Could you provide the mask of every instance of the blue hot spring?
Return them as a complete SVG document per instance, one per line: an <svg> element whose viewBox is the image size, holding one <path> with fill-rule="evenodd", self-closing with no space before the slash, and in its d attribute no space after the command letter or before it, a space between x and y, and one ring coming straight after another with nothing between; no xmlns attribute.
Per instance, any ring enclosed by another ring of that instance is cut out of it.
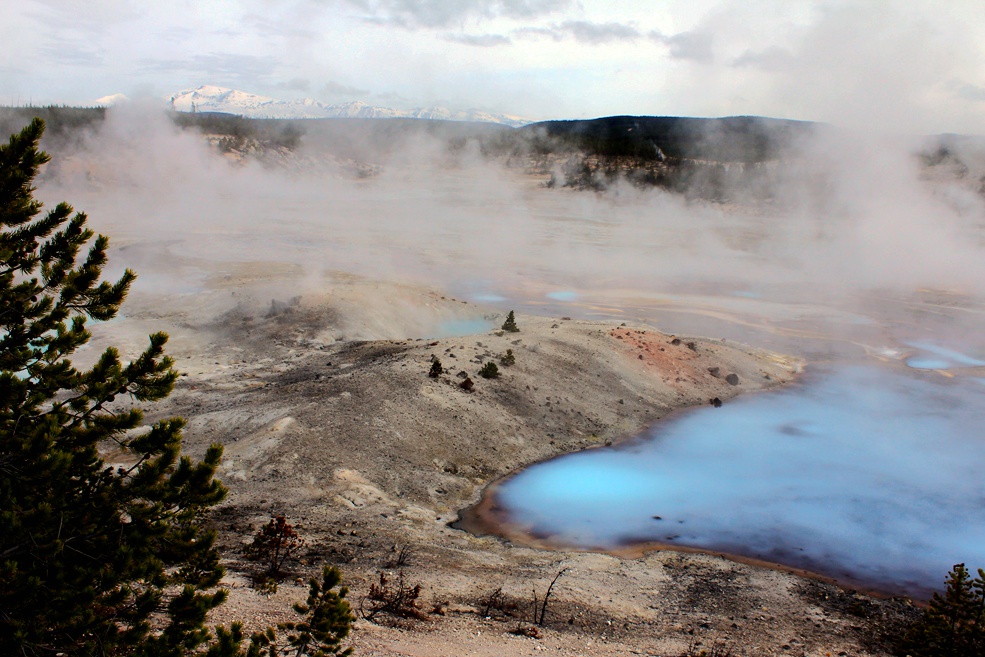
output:
<svg viewBox="0 0 985 657"><path fill-rule="evenodd" d="M711 407L678 413L627 444L566 455L525 469L494 488L495 503L513 526L562 547L609 549L650 542L720 551L801 568L887 592L921 594L938 587L953 563L985 564L985 387L973 378L948 378L898 367L845 365L824 367L781 389L734 400L717 409Z"/></svg>

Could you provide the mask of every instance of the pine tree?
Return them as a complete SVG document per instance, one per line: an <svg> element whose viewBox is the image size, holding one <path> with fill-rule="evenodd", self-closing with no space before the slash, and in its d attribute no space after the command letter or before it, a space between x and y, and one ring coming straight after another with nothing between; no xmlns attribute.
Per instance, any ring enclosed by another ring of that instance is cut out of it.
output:
<svg viewBox="0 0 985 657"><path fill-rule="evenodd" d="M286 654L295 657L327 657L331 655L346 656L352 654L352 648L341 649L341 641L347 637L354 620L348 602L344 599L348 592L347 588L340 586L338 592L331 590L341 584L341 575L336 568L324 566L321 583L315 578L309 579L309 593L306 603L293 605L294 612L302 616L302 621L279 624L277 628L288 633L286 647L279 644L277 634L271 627L264 632L252 635L247 657L279 657Z"/></svg>
<svg viewBox="0 0 985 657"><path fill-rule="evenodd" d="M499 368L495 363L491 361L487 361L479 371L478 374L486 379L495 378L499 376Z"/></svg>
<svg viewBox="0 0 985 657"><path fill-rule="evenodd" d="M177 375L163 349L168 337L162 333L151 334L147 350L125 363L115 348L108 348L89 370L77 370L68 358L90 339L87 320L107 321L116 315L136 275L128 269L117 282L100 281L109 241L86 228L86 217L63 202L43 215L31 185L48 156L37 148L45 126L39 118L0 147L0 646L11 655L183 655L210 640L204 622L206 613L224 600L225 591L212 591L222 576L212 530L203 525L203 513L222 499L227 491L213 477L223 450L214 444L199 464L180 454L183 419L165 419L147 428L137 404L162 399L170 393ZM107 464L101 455L113 448L115 465ZM223 632L232 655L231 633Z"/></svg>
<svg viewBox="0 0 985 657"><path fill-rule="evenodd" d="M508 314L507 318L502 326L502 330L508 332L519 332L519 329L516 323L515 318L514 312L512 309Z"/></svg>
<svg viewBox="0 0 985 657"><path fill-rule="evenodd" d="M944 595L935 592L921 619L908 630L902 640L901 653L919 657L985 657L985 571L978 569L978 577L973 580L964 564L955 564L946 581Z"/></svg>

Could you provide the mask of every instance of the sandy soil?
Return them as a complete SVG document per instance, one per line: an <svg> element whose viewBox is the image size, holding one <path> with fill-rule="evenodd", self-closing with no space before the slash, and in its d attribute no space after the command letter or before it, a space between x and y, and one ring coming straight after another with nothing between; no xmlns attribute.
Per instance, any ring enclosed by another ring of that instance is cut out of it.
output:
<svg viewBox="0 0 985 657"><path fill-rule="evenodd" d="M249 630L291 616L290 603L304 598L303 579L329 563L341 567L356 611L379 572L403 570L408 582L422 584L422 620L358 620L351 639L358 655L698 655L884 655L888 639L914 610L906 601L875 599L795 574L701 554L656 551L635 557L544 550L491 536L477 536L450 526L462 510L477 503L485 486L532 462L625 439L676 409L753 393L789 381L804 364L793 359L722 340L665 335L654 329L517 314L520 333L486 332L465 337L434 338L443 322L486 317L491 326L503 323L503 311L476 306L426 290L339 275L302 288L291 269L253 265L209 273L201 291L180 295L137 294L123 307L127 317L100 327L85 359L110 343L134 354L150 331L166 330L173 336L169 350L183 374L172 397L149 412L148 421L176 414L187 418L186 451L199 456L214 441L226 446L221 476L231 493L215 517L227 558L230 599L217 616L218 621L244 620ZM244 544L273 514L285 514L308 540L307 551L275 595L262 597L249 587L249 564L237 556ZM552 578L561 570L539 638L511 634L519 625L529 625L531 597L543 595ZM510 348L517 362L490 381L476 375L483 362L498 360ZM448 372L435 380L427 375L436 356ZM489 608L482 600L501 589L501 609ZM476 383L471 393L460 388L460 371Z"/></svg>

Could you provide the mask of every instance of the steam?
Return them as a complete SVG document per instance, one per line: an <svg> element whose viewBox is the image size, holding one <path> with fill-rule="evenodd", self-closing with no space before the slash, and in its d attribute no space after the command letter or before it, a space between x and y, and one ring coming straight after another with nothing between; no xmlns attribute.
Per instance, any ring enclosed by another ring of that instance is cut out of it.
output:
<svg viewBox="0 0 985 657"><path fill-rule="evenodd" d="M446 144L424 135L401 138L385 152L368 155L381 174L365 179L350 176L351 164L312 148L291 156L285 164L266 167L252 160L233 166L195 134L178 130L164 117L144 108L113 108L104 125L86 141L85 147L55 165L41 191L49 201L68 199L89 213L94 226L119 241L177 240L170 250L181 258L215 261L276 261L294 264L315 277L333 269L421 282L442 288L453 280L501 291L539 284L591 293L627 287L648 292L678 293L683 289L755 290L808 288L831 299L873 289L906 292L925 286L979 295L985 290L985 266L979 229L985 210L973 171L960 178L931 181L915 155L919 141L821 129L798 148L795 156L765 169L773 199L768 205L701 203L657 190L640 190L625 184L600 195L539 188L542 181L485 160L473 146L450 155Z"/></svg>

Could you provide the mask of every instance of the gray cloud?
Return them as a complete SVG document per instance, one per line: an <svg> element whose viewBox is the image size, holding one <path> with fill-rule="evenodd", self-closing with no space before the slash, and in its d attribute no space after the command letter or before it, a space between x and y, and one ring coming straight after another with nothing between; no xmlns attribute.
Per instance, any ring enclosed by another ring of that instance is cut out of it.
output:
<svg viewBox="0 0 985 657"><path fill-rule="evenodd" d="M310 80L306 78L292 78L292 79L276 84L275 86L280 89L295 91L302 91L307 92L310 88Z"/></svg>
<svg viewBox="0 0 985 657"><path fill-rule="evenodd" d="M322 89L322 95L339 96L354 96L358 97L370 95L369 90L344 85L335 81L327 81Z"/></svg>
<svg viewBox="0 0 985 657"><path fill-rule="evenodd" d="M706 64L714 63L714 56L712 47L713 41L713 36L710 32L696 31L684 32L672 35L665 35L657 31L652 31L647 35L651 40L666 45L670 56L675 59L688 60Z"/></svg>
<svg viewBox="0 0 985 657"><path fill-rule="evenodd" d="M444 27L471 19L487 19L496 18L525 19L553 13L572 6L574 0L456 0L452 2L445 0L341 0L363 12L367 22L411 28L423 27L427 28Z"/></svg>
<svg viewBox="0 0 985 657"><path fill-rule="evenodd" d="M757 51L747 50L733 61L732 65L736 67L743 67L754 68L766 71L778 71L782 70L793 63L794 57L789 51L776 46Z"/></svg>
<svg viewBox="0 0 985 657"><path fill-rule="evenodd" d="M249 26L254 33L267 37L274 37L309 40L317 38L317 32L300 26L298 21L273 20L268 17L255 14L249 14L243 18L245 25Z"/></svg>
<svg viewBox="0 0 985 657"><path fill-rule="evenodd" d="M548 27L526 27L513 31L514 35L520 37L548 37L556 41L561 41L569 38L587 44L596 45L622 41L633 41L643 36L633 25L613 22L603 23L597 23L586 21L566 21L559 24L553 24Z"/></svg>
<svg viewBox="0 0 985 657"><path fill-rule="evenodd" d="M276 65L270 58L248 55L225 53L212 53L205 55L195 55L185 59L149 60L142 61L144 72L163 72L167 73L184 72L199 76L203 76L213 84L238 84L242 83L251 84L275 71Z"/></svg>
<svg viewBox="0 0 985 657"><path fill-rule="evenodd" d="M641 36L640 32L634 27L630 25L612 22L604 23L594 23L586 21L567 21L558 26L561 31L571 35L575 40L593 45L628 40L635 40Z"/></svg>
<svg viewBox="0 0 985 657"><path fill-rule="evenodd" d="M977 102L985 102L985 86L974 85L965 83L960 83L955 85L955 95L959 98L966 100Z"/></svg>
<svg viewBox="0 0 985 657"><path fill-rule="evenodd" d="M104 58L101 52L86 45L74 45L61 40L43 46L39 49L43 57L48 63L64 66L101 66L104 62Z"/></svg>
<svg viewBox="0 0 985 657"><path fill-rule="evenodd" d="M480 47L492 47L511 44L512 40L507 36L496 34L484 34L480 35L462 34L449 34L444 36L445 40L466 45Z"/></svg>
<svg viewBox="0 0 985 657"><path fill-rule="evenodd" d="M383 92L381 93L374 94L374 97L380 101L398 103L408 102L410 99L396 92Z"/></svg>

